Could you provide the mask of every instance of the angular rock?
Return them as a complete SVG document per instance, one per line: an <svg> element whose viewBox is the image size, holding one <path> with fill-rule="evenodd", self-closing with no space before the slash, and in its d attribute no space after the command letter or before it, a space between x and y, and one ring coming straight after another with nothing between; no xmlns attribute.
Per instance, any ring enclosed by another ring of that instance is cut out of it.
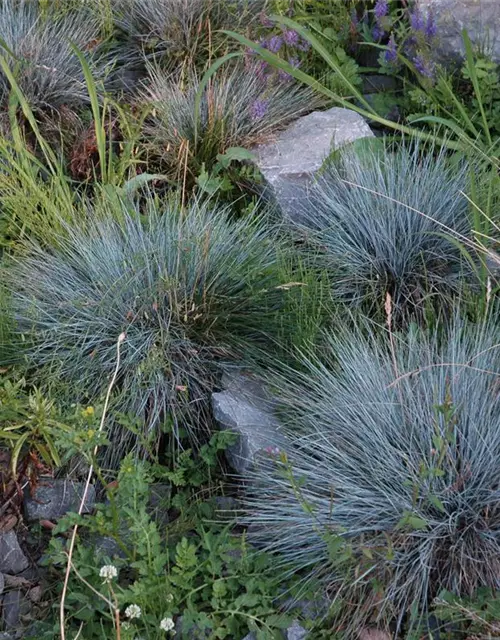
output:
<svg viewBox="0 0 500 640"><path fill-rule="evenodd" d="M454 58L464 58L464 48L462 34L463 27L467 29L468 34L473 42L478 45L488 44L487 50L496 61L500 61L500 2L496 0L417 0L417 5L424 14L431 10L437 21L437 31L438 49L445 57Z"/></svg>
<svg viewBox="0 0 500 640"><path fill-rule="evenodd" d="M295 620L292 625L288 627L285 634L286 640L304 640L308 635L308 631L299 624L297 620Z"/></svg>
<svg viewBox="0 0 500 640"><path fill-rule="evenodd" d="M253 151L257 158L256 164L270 187L283 214L294 220L301 220L301 211L307 199L309 189L314 182L314 178L325 160L332 151L361 138L374 136L364 118L352 110L335 107L325 111L312 113L299 119L289 127L279 134L275 140L256 146Z"/></svg>
<svg viewBox="0 0 500 640"><path fill-rule="evenodd" d="M85 486L83 482L74 482L67 480L42 479L32 494L27 495L24 502L25 515L26 519L31 521L42 520L54 520L62 517L69 512L78 512L83 495ZM89 513L93 508L96 501L95 487L90 485L87 492L83 513Z"/></svg>
<svg viewBox="0 0 500 640"><path fill-rule="evenodd" d="M21 600L21 592L18 590L10 590L5 593L2 602L2 616L3 626L6 631L14 631L18 630L20 622Z"/></svg>
<svg viewBox="0 0 500 640"><path fill-rule="evenodd" d="M280 424L272 410L272 402L266 398L265 389L253 378L237 374L225 391L212 393L212 406L215 418L222 429L231 431L239 436L237 442L226 450L226 458L234 470L242 474L253 465L256 455L263 450L281 448L286 442L279 432Z"/></svg>
<svg viewBox="0 0 500 640"><path fill-rule="evenodd" d="M20 547L18 541L16 534L13 530L6 532L0 532L0 571L6 574L16 574L21 572L29 567L29 562Z"/></svg>

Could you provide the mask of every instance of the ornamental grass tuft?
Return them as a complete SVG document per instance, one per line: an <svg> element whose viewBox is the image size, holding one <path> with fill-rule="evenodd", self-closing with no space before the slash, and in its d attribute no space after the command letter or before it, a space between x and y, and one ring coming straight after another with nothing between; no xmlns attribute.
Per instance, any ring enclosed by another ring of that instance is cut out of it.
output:
<svg viewBox="0 0 500 640"><path fill-rule="evenodd" d="M244 64L230 65L219 71L202 93L199 114L196 109L196 98L200 83L194 74L182 84L158 67L150 67L147 85L142 94L142 100L151 105L152 112L145 125L144 130L147 151L152 160L156 158L164 169L173 175L184 179L185 175L192 180L199 176L204 167L209 172L216 162L218 154L222 154L232 147L250 147L269 138L275 132L319 105L320 101L308 90L294 83L280 82L269 83L267 77L259 74L259 64L251 60Z"/></svg>
<svg viewBox="0 0 500 640"><path fill-rule="evenodd" d="M27 342L27 363L45 384L69 384L75 400L86 398L93 400L105 392L116 363L116 345L119 334L126 333L115 397L118 410L139 420L141 433L157 447L163 427L170 426L176 436L186 428L194 441L210 429L209 395L218 376L218 365L268 347L284 334L283 319L280 315L292 293L282 286L294 279L279 266L288 249L282 247L276 233L261 219L231 222L227 210L196 203L184 208L174 201L162 204L152 197L138 207L129 205L107 212L91 210L86 218L73 222L49 249L27 241L15 258L10 259L3 273L16 319L16 330ZM112 454L118 458L137 440L123 432L113 440Z"/></svg>
<svg viewBox="0 0 500 640"><path fill-rule="evenodd" d="M421 312L427 307L448 308L451 299L473 281L473 270L460 245L472 238L468 202L464 195L468 185L467 166L449 162L445 152L423 153L420 146L406 143L394 151L381 152L379 147L368 147L359 157L346 153L326 168L309 202L301 213L301 227L308 240L323 253L324 262L332 274L334 294L349 304L362 307L366 313L383 312L388 294L392 299L393 317L400 320Z"/></svg>
<svg viewBox="0 0 500 640"><path fill-rule="evenodd" d="M277 381L278 399L289 444L286 452L271 451L262 457L250 479L246 502L246 522L255 542L278 555L285 565L288 561L307 578L320 578L334 601L349 602L345 624L357 630L375 618L382 625L396 621L399 629L417 626L435 597L444 590L460 596L472 595L480 587L499 588L500 554L500 331L491 322L477 327L454 321L446 337L413 331L395 341L394 353L371 332L341 332L328 338L321 359L304 358L304 370L287 373Z"/></svg>
<svg viewBox="0 0 500 640"><path fill-rule="evenodd" d="M0 34L5 48L2 52L17 84L32 110L38 114L48 114L66 109L79 109L89 101L88 92L81 64L72 46L82 51L97 83L104 80L111 67L110 59L102 54L100 45L102 41L101 24L97 14L82 5L68 10L42 8L41 3L31 0L8 0L0 4ZM0 74L0 104L6 109L11 88L10 81L2 70Z"/></svg>

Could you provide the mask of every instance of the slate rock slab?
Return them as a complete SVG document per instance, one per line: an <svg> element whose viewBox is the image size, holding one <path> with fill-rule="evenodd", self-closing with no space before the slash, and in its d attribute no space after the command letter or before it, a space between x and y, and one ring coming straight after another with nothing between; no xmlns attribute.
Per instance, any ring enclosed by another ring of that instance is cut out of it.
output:
<svg viewBox="0 0 500 640"><path fill-rule="evenodd" d="M254 379L237 373L229 387L223 391L212 394L212 406L215 418L222 429L231 431L239 436L237 442L229 447L225 452L227 460L234 470L242 474L253 465L255 458L259 452L268 449L282 448L286 442L280 432L280 425L272 409L272 401L266 398L265 391L260 383Z"/></svg>
<svg viewBox="0 0 500 640"><path fill-rule="evenodd" d="M6 574L17 574L28 568L29 562L20 547L18 541L16 534L13 530L6 532L0 532L0 571Z"/></svg>
<svg viewBox="0 0 500 640"><path fill-rule="evenodd" d="M80 482L74 482L64 479L42 479L32 494L28 494L25 499L24 504L25 516L28 521L35 521L44 519L51 520L55 520L64 516L69 512L77 512L84 492L84 483ZM91 484L88 490L84 507L83 513L87 513L91 512L96 501L95 487Z"/></svg>
<svg viewBox="0 0 500 640"><path fill-rule="evenodd" d="M283 214L293 220L301 221L301 211L307 201L309 189L314 182L314 178L325 160L333 150L337 149L360 138L373 137L373 133L364 119L352 110L335 107L328 110L315 112L300 118L271 141L256 146L252 150L257 159L256 163L272 192Z"/></svg>
<svg viewBox="0 0 500 640"><path fill-rule="evenodd" d="M473 43L480 45L487 44L486 51L490 53L496 61L500 61L500 0L417 0L417 5L424 14L431 10L437 21L437 29L438 49L445 58L464 58L464 50L462 32L465 27Z"/></svg>
<svg viewBox="0 0 500 640"><path fill-rule="evenodd" d="M15 631L19 628L20 622L21 600L21 592L18 590L10 590L5 593L2 602L2 618L4 629L7 631Z"/></svg>

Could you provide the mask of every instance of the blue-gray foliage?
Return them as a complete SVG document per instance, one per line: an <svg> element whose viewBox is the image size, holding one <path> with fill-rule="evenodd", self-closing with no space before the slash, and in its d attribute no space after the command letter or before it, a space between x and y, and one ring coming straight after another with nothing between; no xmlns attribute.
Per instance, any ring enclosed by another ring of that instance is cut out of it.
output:
<svg viewBox="0 0 500 640"><path fill-rule="evenodd" d="M402 620L408 613L422 612L442 589L461 595L471 594L479 587L500 588L500 332L494 325L468 326L456 321L445 340L436 334L426 336L414 331L398 339L394 355L369 332L347 333L330 336L321 360L304 359L304 373L291 372L278 380L278 396L289 444L286 455L264 455L254 472L246 499L247 521L255 541L281 556L284 563L291 562L308 577L319 576L334 593L348 594L351 622L369 618L377 608L381 618ZM342 554L347 554L344 568L334 564Z"/></svg>
<svg viewBox="0 0 500 640"><path fill-rule="evenodd" d="M326 263L331 271L336 295L352 304L364 303L383 310L387 292L391 295L394 314L404 314L434 303L438 306L462 289L464 282L471 279L471 267L457 243L471 236L467 199L461 194L467 190L467 167L463 164L451 163L444 152L424 152L419 146L406 143L394 151L380 153L378 147L364 152L361 159L347 152L338 163L332 163L327 167L303 213L303 228L309 239L323 252Z"/></svg>
<svg viewBox="0 0 500 640"><path fill-rule="evenodd" d="M1 50L14 74L16 81L32 109L46 111L57 110L63 107L78 108L89 99L81 64L71 45L81 50L87 59L96 81L103 80L110 67L110 61L97 50L102 38L100 21L96 14L83 6L65 11L61 9L42 9L39 2L32 0L5 0L0 5L0 35L7 50ZM0 103L5 108L11 87L6 75L0 72Z"/></svg>
<svg viewBox="0 0 500 640"><path fill-rule="evenodd" d="M160 207L153 198L146 203L146 217L141 219L139 207L124 207L112 214L91 210L86 220L74 221L52 250L28 242L19 255L11 260L3 274L11 296L18 332L26 337L28 362L44 382L71 383L75 398L97 398L107 387L116 362L116 342L122 331L126 332L119 378L117 406L121 412L134 414L156 442L161 423L169 419L193 429L193 436L210 426L207 397L212 386L217 363L270 344L282 329L278 313L287 294L281 290L280 246L275 233L261 220L230 221L226 211L195 204L184 209L172 202ZM113 442L116 451L123 451L128 442Z"/></svg>

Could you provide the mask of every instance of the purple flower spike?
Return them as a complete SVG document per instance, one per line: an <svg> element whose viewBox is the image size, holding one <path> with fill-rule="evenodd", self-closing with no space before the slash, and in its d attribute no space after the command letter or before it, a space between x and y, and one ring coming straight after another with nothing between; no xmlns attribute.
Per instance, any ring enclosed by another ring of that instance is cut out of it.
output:
<svg viewBox="0 0 500 640"><path fill-rule="evenodd" d="M389 8L388 4L388 0L377 0L377 1L374 8L374 14L376 18L377 22L378 21L383 18L388 14Z"/></svg>
<svg viewBox="0 0 500 640"><path fill-rule="evenodd" d="M266 114L268 109L268 102L264 100L258 100L260 99L254 101L250 108L250 115L252 120L255 121L261 120Z"/></svg>
<svg viewBox="0 0 500 640"><path fill-rule="evenodd" d="M286 45L292 47L296 47L299 42L299 34L295 31L291 29L288 29L283 32L283 39Z"/></svg>
<svg viewBox="0 0 500 640"><path fill-rule="evenodd" d="M390 64L397 62L397 47L395 39L394 34L391 34L388 44L388 47L385 53L385 61Z"/></svg>
<svg viewBox="0 0 500 640"><path fill-rule="evenodd" d="M420 10L416 9L415 11L410 14L410 24L413 31L419 31L424 32L426 28L425 20Z"/></svg>
<svg viewBox="0 0 500 640"><path fill-rule="evenodd" d="M278 53L283 45L283 41L282 37L278 35L273 35L275 36L270 37L268 41L267 42L266 47L270 52L274 53Z"/></svg>
<svg viewBox="0 0 500 640"><path fill-rule="evenodd" d="M437 36L437 25L435 20L435 16L433 14L430 10L427 16L427 22L425 28L425 36L430 40Z"/></svg>
<svg viewBox="0 0 500 640"><path fill-rule="evenodd" d="M375 41L377 41L381 39L385 33L385 30L377 24L375 24L372 29L372 36Z"/></svg>
<svg viewBox="0 0 500 640"><path fill-rule="evenodd" d="M426 61L421 54L417 54L413 59L413 62L418 73L425 77L432 79L434 78L434 64L430 61Z"/></svg>

